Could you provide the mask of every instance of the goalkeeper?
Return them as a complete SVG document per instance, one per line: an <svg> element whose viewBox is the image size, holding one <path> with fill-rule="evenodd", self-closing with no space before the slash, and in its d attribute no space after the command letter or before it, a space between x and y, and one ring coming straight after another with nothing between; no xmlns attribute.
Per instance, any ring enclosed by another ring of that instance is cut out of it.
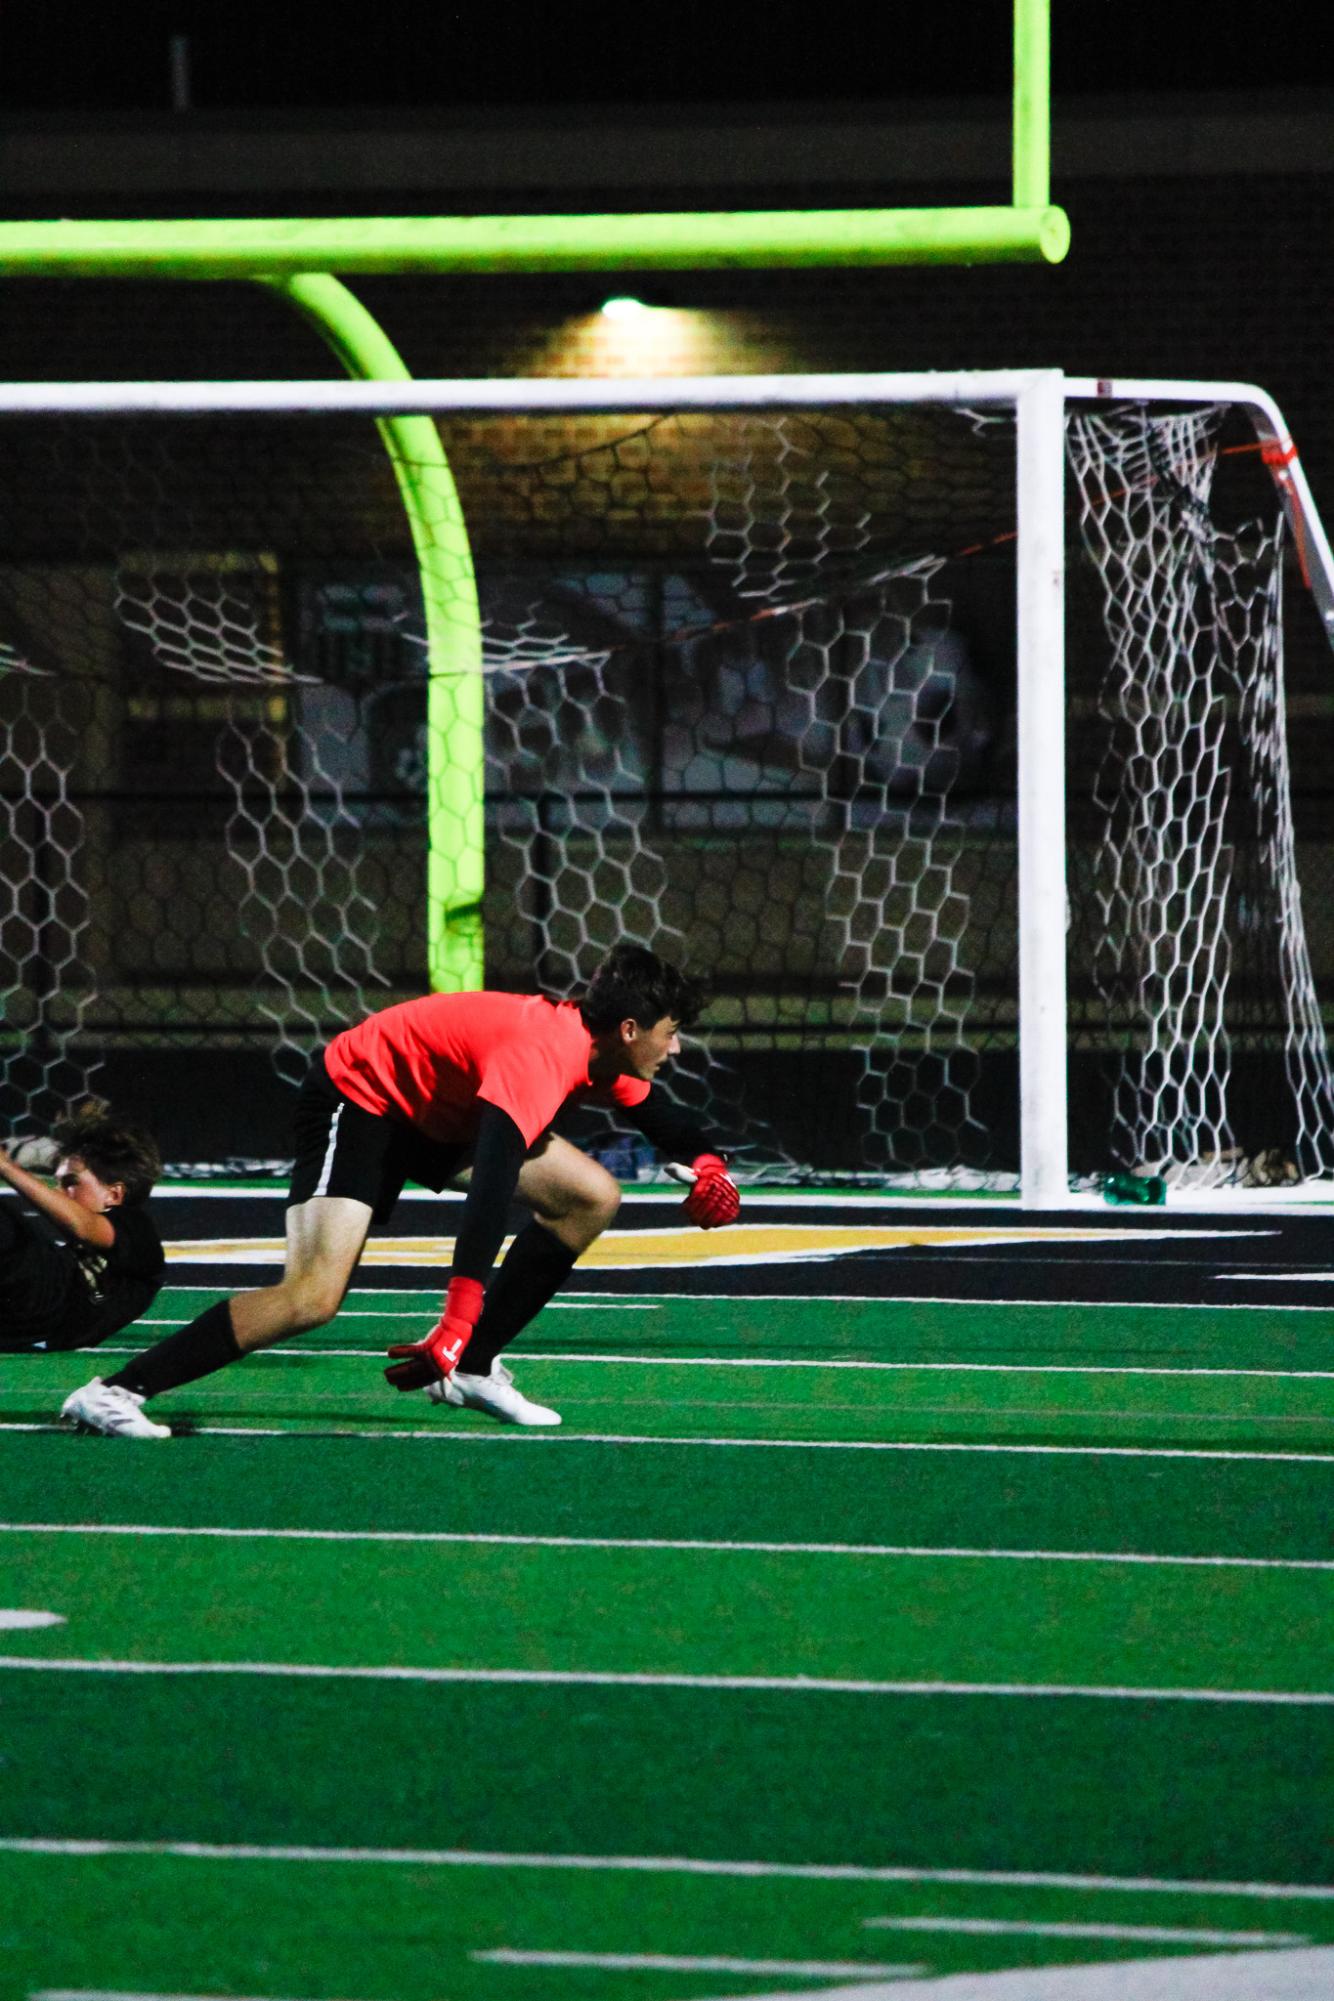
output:
<svg viewBox="0 0 1334 2001"><path fill-rule="evenodd" d="M147 1310L163 1282L164 1258L161 1241L145 1203L162 1168L157 1146L147 1135L117 1119L103 1101L89 1100L56 1124L49 1139L16 1140L0 1151L0 1177L36 1215L11 1200L0 1201L0 1352L59 1350L98 1345Z"/></svg>
<svg viewBox="0 0 1334 2001"><path fill-rule="evenodd" d="M423 1341L391 1349L387 1377L399 1391L424 1390L435 1403L482 1410L502 1422L554 1426L560 1416L522 1396L498 1356L562 1285L579 1257L615 1218L621 1189L607 1170L550 1128L563 1105L604 1103L627 1117L690 1183L685 1213L704 1229L735 1220L738 1192L707 1137L652 1082L703 1005L703 986L643 947L614 947L577 1001L495 992L430 996L384 1009L337 1036L313 1064L296 1105L296 1157L288 1200L286 1266L279 1284L219 1302L104 1381L96 1377L67 1400L61 1414L68 1422L113 1436L166 1437L169 1430L146 1417L143 1402L208 1375L242 1355L327 1323L339 1309L373 1222L387 1220L408 1177L437 1190L466 1173L467 1193L441 1320ZM488 1286L514 1197L532 1212Z"/></svg>

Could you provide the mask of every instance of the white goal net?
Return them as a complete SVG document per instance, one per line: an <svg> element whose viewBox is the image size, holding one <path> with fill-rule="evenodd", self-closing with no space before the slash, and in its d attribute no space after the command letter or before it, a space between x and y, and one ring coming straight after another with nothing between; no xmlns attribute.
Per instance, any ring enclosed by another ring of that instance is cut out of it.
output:
<svg viewBox="0 0 1334 2001"><path fill-rule="evenodd" d="M1288 745L1283 642L1284 523L1276 508L1244 525L1224 526L1210 506L1225 412L1220 406L1161 416L1142 406L1116 415L1074 414L1067 431L1085 549L1100 581L1109 648L1096 699L1103 745L1091 792L1100 829L1091 864L1092 962L1096 991L1110 1022L1125 1024L1115 1071L1113 1137L1122 1164L1194 1185L1278 1181L1334 1172L1334 1081L1303 914Z"/></svg>
<svg viewBox="0 0 1334 2001"><path fill-rule="evenodd" d="M1300 582L1295 656L1283 594L1284 522L1258 451L1226 455L1239 427L1226 404L1172 411L1135 398L1066 418L1071 505L1037 527L1067 567L1068 726L1041 770L1024 743L1025 526L1013 379L975 377L939 389L773 383L742 406L664 383L638 407L571 407L571 385L507 384L503 409L441 384L430 400L467 521L481 617L484 724L477 748L432 739L430 626L399 486L371 416L342 385L260 385L175 410L63 409L50 389L1 421L8 461L0 562L0 982L5 994L0 1115L11 1129L40 1123L85 1088L105 1088L157 1124L174 1158L281 1155L287 1094L315 1048L347 1020L427 986L433 775L443 758L483 804L485 981L569 993L618 937L635 937L712 976L716 999L672 1086L719 1125L745 1173L769 1179L1014 1187L1025 1151L1023 942L1037 930L1069 986L1068 1093L1041 1112L1077 1175L1119 1168L1213 1181L1330 1171L1334 1104L1319 993L1323 942L1303 920L1301 877L1321 849L1297 818L1284 705L1284 653L1315 701L1329 660ZM1021 900L1023 785L1063 807L1070 909ZM595 1127L582 1135L629 1175L647 1163Z"/></svg>

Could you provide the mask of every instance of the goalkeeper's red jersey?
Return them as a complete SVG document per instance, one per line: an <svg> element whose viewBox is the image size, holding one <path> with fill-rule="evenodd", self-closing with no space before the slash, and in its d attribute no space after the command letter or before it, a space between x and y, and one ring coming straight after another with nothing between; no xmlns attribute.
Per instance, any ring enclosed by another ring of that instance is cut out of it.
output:
<svg viewBox="0 0 1334 2001"><path fill-rule="evenodd" d="M336 1036L325 1052L326 1069L339 1092L366 1111L408 1122L433 1140L446 1144L467 1144L477 1135L481 1101L497 1106L512 1118L529 1146L548 1127L564 1103L586 1099L626 1107L641 1104L651 1088L646 1080L622 1076L607 1084L595 1084L588 1074L593 1042L576 1004L502 991L429 996L386 1008Z"/></svg>

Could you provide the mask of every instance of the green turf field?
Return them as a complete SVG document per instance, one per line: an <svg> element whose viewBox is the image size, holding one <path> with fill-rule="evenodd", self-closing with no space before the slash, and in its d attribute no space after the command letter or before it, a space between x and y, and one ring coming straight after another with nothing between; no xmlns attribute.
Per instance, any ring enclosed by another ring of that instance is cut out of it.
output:
<svg viewBox="0 0 1334 2001"><path fill-rule="evenodd" d="M560 1431L522 1434L385 1388L382 1349L422 1324L428 1295L362 1290L324 1333L230 1370L155 1407L180 1433L166 1444L72 1438L51 1425L62 1397L98 1365L85 1355L0 1357L0 1609L56 1618L0 1630L0 1982L8 1995L273 1997L273 2001L708 2001L978 1972L1332 1946L1334 1378L1318 1314L794 1299L571 1298L544 1315L513 1364L523 1389L564 1413ZM173 1290L152 1317L175 1326L206 1296Z"/></svg>

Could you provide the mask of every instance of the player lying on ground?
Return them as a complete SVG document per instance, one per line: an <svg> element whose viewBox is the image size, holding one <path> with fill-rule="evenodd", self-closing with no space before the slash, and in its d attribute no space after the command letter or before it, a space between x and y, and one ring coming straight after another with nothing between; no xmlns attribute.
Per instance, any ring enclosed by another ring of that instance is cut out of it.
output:
<svg viewBox="0 0 1334 2001"><path fill-rule="evenodd" d="M13 1142L9 1152L0 1151L0 1179L38 1213L33 1217L11 1199L0 1200L0 1351L62 1350L99 1344L144 1313L161 1286L165 1260L158 1232L145 1205L161 1167L156 1144L144 1134L118 1120L102 1101L90 1100L55 1125L50 1140ZM29 1169L34 1165L54 1170L54 1183Z"/></svg>
<svg viewBox="0 0 1334 2001"><path fill-rule="evenodd" d="M336 1037L312 1066L296 1105L296 1157L288 1200L286 1266L279 1284L219 1302L106 1380L95 1378L67 1400L61 1414L70 1422L112 1435L165 1438L170 1432L144 1414L144 1401L199 1379L243 1355L330 1321L342 1302L373 1222L387 1220L408 1177L438 1190L466 1172L468 1188L441 1318L426 1340L392 1350L388 1378L399 1390L423 1390L437 1403L473 1408L519 1425L558 1424L558 1415L522 1397L497 1357L566 1280L577 1259L615 1218L621 1189L606 1169L550 1128L563 1105L588 1101L614 1107L691 1180L685 1213L704 1228L734 1221L738 1193L710 1139L652 1081L703 1004L703 987L641 946L615 947L577 1001L493 992L431 996L384 1009ZM515 1195L533 1213L487 1287Z"/></svg>

